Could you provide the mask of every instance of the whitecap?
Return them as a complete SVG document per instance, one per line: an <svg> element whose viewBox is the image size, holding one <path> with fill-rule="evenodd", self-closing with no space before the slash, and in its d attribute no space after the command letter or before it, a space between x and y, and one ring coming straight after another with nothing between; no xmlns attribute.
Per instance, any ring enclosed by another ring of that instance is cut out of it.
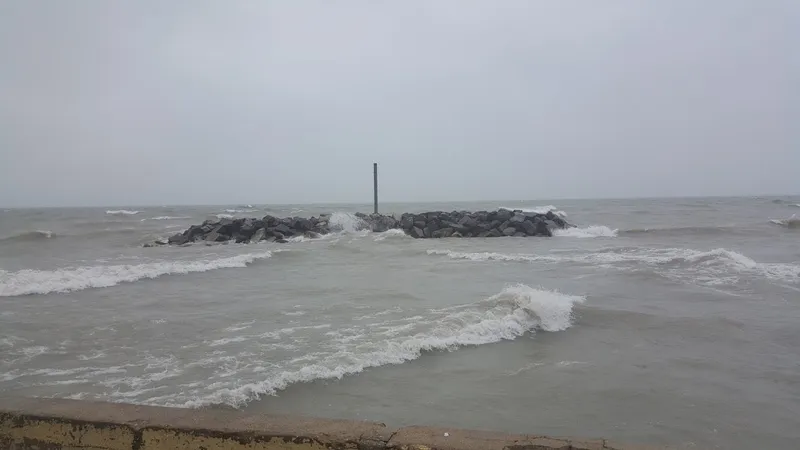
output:
<svg viewBox="0 0 800 450"><path fill-rule="evenodd" d="M107 210L106 213L108 215L122 216L131 215L135 215L140 213L140 211L126 210Z"/></svg>
<svg viewBox="0 0 800 450"><path fill-rule="evenodd" d="M599 225L591 226L579 228L574 228L558 229L553 231L554 236L563 237L588 238L607 237L617 237L618 229L612 229L608 227Z"/></svg>
<svg viewBox="0 0 800 450"><path fill-rule="evenodd" d="M167 406L197 407L213 404L227 404L238 408L263 394L272 394L292 384L322 379L333 379L361 372L367 368L393 364L398 364L419 358L424 352L439 350L455 350L461 347L480 345L513 339L538 329L552 332L565 330L571 326L573 319L572 309L575 304L585 302L585 297L568 295L518 284L507 287L499 293L484 300L467 305L459 311L440 317L431 329L412 335L397 336L378 342L361 341L358 328L349 334L343 334L339 351L333 353L309 355L294 359L289 363L304 363L289 370L277 369L264 380L241 385L222 383L213 392L189 399L178 394L157 399L160 404L166 401ZM410 327L389 329L389 335L408 331ZM372 350L364 352L354 352L355 348L370 345Z"/></svg>
<svg viewBox="0 0 800 450"><path fill-rule="evenodd" d="M272 257L272 253L268 251L259 253L250 253L229 257L190 261L163 261L131 265L89 266L74 267L52 270L41 270L25 269L14 272L0 271L0 297L4 297L34 294L61 293L86 289L109 287L122 283L155 278L166 275L184 274L228 268L242 268L258 260Z"/></svg>

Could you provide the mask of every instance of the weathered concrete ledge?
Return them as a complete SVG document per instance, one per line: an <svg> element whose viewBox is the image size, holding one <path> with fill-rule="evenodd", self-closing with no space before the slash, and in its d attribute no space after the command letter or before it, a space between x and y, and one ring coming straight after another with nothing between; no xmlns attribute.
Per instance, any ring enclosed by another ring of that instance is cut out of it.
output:
<svg viewBox="0 0 800 450"><path fill-rule="evenodd" d="M359 230L363 229L379 232L398 229L415 238L505 237L552 236L553 230L571 227L561 216L551 211L540 213L501 209L496 211L479 211L475 212L459 211L446 212L438 211L414 214L405 212L399 219L394 216L375 214L369 215L356 212L352 226ZM258 242L264 240L283 242L292 237L303 236L312 238L341 230L341 224L333 223L331 214L324 214L319 217L304 218L300 217L279 218L268 215L260 219L252 218L209 220L200 225L194 225L183 232L146 246L171 244L182 245L200 241L208 243L234 241L238 243Z"/></svg>
<svg viewBox="0 0 800 450"><path fill-rule="evenodd" d="M616 444L603 440L581 440L545 437L536 435L513 435L490 432L421 427L389 428L382 423L252 414L234 410L182 409L56 399L0 398L0 449L28 450L83 449L106 450L196 449L217 450L254 449L276 450L305 449L348 449L371 450L386 449L409 450L613 450L640 450L657 448Z"/></svg>

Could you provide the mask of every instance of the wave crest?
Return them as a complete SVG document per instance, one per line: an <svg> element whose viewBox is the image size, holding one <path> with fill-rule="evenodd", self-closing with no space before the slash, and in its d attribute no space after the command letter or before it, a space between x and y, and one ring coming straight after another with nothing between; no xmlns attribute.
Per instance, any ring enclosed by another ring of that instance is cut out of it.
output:
<svg viewBox="0 0 800 450"><path fill-rule="evenodd" d="M126 210L107 210L106 213L108 215L120 216L135 215L140 213L140 211Z"/></svg>
<svg viewBox="0 0 800 450"><path fill-rule="evenodd" d="M565 330L571 326L573 319L573 305L585 302L585 297L567 295L554 291L533 288L523 284L516 284L505 288L499 293L481 301L452 308L436 320L432 328L410 336L400 336L374 343L370 351L360 353L353 350L354 345L364 346L362 342L342 345L335 353L315 356L314 363L287 370L279 370L265 380L232 388L223 388L201 398L170 405L188 407L200 407L212 404L226 404L236 407L240 407L262 395L275 393L293 384L323 379L336 379L360 372L371 367L399 364L419 358L424 352L442 350L452 351L465 346L474 346L514 339L536 329L553 332Z"/></svg>
<svg viewBox="0 0 800 450"><path fill-rule="evenodd" d="M0 297L8 297L37 294L62 293L87 289L108 287L127 282L132 282L143 279L151 279L166 275L209 271L226 268L242 268L260 259L270 258L273 254L268 251L260 253L249 253L225 258L190 261L163 261L131 265L87 266L46 271L42 270L25 269L14 272L0 271Z"/></svg>
<svg viewBox="0 0 800 450"><path fill-rule="evenodd" d="M611 229L609 227L598 225L581 228L577 228L558 229L553 231L554 236L567 237L585 238L608 237L617 237L618 231L617 229Z"/></svg>
<svg viewBox="0 0 800 450"><path fill-rule="evenodd" d="M45 230L36 230L32 231L27 231L6 237L0 238L0 242L28 241L33 241L50 239L56 237L55 233L51 231Z"/></svg>

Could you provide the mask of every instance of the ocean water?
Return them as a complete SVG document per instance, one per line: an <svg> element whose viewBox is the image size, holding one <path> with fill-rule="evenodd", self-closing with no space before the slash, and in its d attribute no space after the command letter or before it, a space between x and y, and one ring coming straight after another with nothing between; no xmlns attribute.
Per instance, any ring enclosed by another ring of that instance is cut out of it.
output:
<svg viewBox="0 0 800 450"><path fill-rule="evenodd" d="M0 210L0 396L56 397L184 407L239 408L252 411L382 421L393 426L419 424L570 436L600 437L638 443L670 444L680 448L792 448L800 437L800 221L800 197L767 197L412 204L382 204L382 212L508 208L562 210L577 227L550 238L413 240L398 232L372 233L355 231L353 212L370 212L370 205L230 205L226 206ZM212 217L306 216L332 212L346 232L284 244L228 245L146 248L141 245Z"/></svg>

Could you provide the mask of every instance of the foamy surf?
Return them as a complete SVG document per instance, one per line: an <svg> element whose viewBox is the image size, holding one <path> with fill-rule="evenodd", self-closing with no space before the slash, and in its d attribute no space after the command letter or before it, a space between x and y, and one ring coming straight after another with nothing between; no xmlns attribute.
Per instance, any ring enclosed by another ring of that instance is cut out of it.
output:
<svg viewBox="0 0 800 450"><path fill-rule="evenodd" d="M797 215L793 215L787 219L774 219L770 220L771 223L787 228L791 229L795 229L800 228L800 218L797 218Z"/></svg>
<svg viewBox="0 0 800 450"><path fill-rule="evenodd" d="M564 237L587 238L608 237L617 237L618 231L617 229L612 229L605 226L589 226L582 228L577 228L558 229L553 231L553 236Z"/></svg>
<svg viewBox="0 0 800 450"><path fill-rule="evenodd" d="M271 251L251 253L228 257L191 261L163 261L132 265L87 266L50 270L37 270L27 269L11 272L0 270L0 297L7 297L36 294L62 293L87 289L108 287L144 279L151 279L166 275L185 274L227 268L242 268L258 260L272 257Z"/></svg>
<svg viewBox="0 0 800 450"><path fill-rule="evenodd" d="M156 216L158 217L147 218L141 219L141 221L154 220L180 220L189 219L192 217L186 216Z"/></svg>
<svg viewBox="0 0 800 450"><path fill-rule="evenodd" d="M585 302L585 298L531 287L523 284L517 284L505 288L499 293L484 300L458 307L456 311L433 317L427 324L427 328L412 335L397 336L377 342L369 342L340 336L339 344L335 351L326 354L316 353L313 358L300 357L294 361L302 363L293 367L282 366L273 368L265 379L258 382L235 386L235 382L227 380L216 384L221 388L201 394L198 398L186 399L184 394L147 399L145 403L167 404L168 406L199 407L215 404L225 404L235 407L240 407L262 395L271 395L293 384L324 379L336 379L358 373L370 367L399 364L419 358L424 352L445 350L452 351L465 346L475 346L513 339L537 330L553 332L567 330L573 323L573 305ZM403 329L414 328L407 325Z"/></svg>
<svg viewBox="0 0 800 450"><path fill-rule="evenodd" d="M511 254L491 252L461 252L442 249L431 249L427 251L428 255L446 256L452 259L480 262L494 261L530 263L578 263L602 268L615 267L624 270L634 269L639 270L643 265L649 266L653 271L675 279L686 279L706 285L732 284L738 282L738 276L742 274L755 275L772 280L787 282L800 282L800 265L785 263L764 263L758 262L740 253L722 248L706 251L689 249L671 248L660 249L641 247L613 248L588 252L549 253L544 255L530 254Z"/></svg>
<svg viewBox="0 0 800 450"><path fill-rule="evenodd" d="M391 229L384 232L378 233L376 235L374 241L378 242L383 241L387 239L413 239L402 230L400 229Z"/></svg>
<svg viewBox="0 0 800 450"><path fill-rule="evenodd" d="M106 213L107 215L120 216L135 215L140 213L140 211L126 210L107 210Z"/></svg>

